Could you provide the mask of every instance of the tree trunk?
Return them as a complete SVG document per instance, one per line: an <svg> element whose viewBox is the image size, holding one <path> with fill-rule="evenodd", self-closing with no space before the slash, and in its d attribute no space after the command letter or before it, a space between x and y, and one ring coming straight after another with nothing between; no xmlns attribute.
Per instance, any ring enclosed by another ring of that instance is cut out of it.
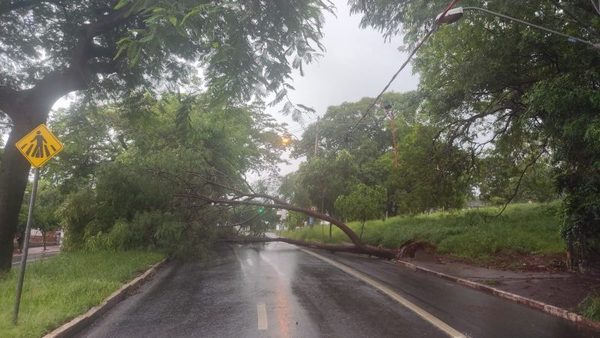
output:
<svg viewBox="0 0 600 338"><path fill-rule="evenodd" d="M19 214L26 186L28 182L28 178L30 166L26 159L20 153L14 144L32 128L24 123L16 123L11 132L5 147L0 166L0 273L10 270L12 264L13 242L17 228Z"/></svg>
<svg viewBox="0 0 600 338"><path fill-rule="evenodd" d="M47 250L46 239L46 232L42 232L44 231L40 232L42 233L43 251L46 251Z"/></svg>
<svg viewBox="0 0 600 338"><path fill-rule="evenodd" d="M265 198L274 202L273 204L265 202L261 202L249 200L229 199L212 198L206 195L184 194L179 194L178 197L192 198L199 199L221 205L237 205L260 206L275 209L282 209L299 212L318 219L329 222L337 227L348 236L350 240L355 246L360 247L364 245L356 233L348 226L344 222L325 214L309 209L295 206L272 196L261 194L253 194L246 197ZM210 181L211 184L227 188L226 186L220 185Z"/></svg>
<svg viewBox="0 0 600 338"><path fill-rule="evenodd" d="M58 99L48 95L43 91L31 90L15 94L15 98L9 110L5 108L5 112L9 115L13 123L13 127L9 135L0 164L0 273L10 270L12 263L13 240L16 233L20 209L22 205L25 190L28 183L30 164L18 150L15 144L36 126L46 121L49 112L54 102ZM55 82L52 90L59 88L59 82Z"/></svg>
<svg viewBox="0 0 600 338"><path fill-rule="evenodd" d="M362 238L364 230L365 221L363 220L361 224L361 229L359 238L362 240Z"/></svg>
<svg viewBox="0 0 600 338"><path fill-rule="evenodd" d="M229 239L224 240L225 242L242 244L249 243L281 242L306 247L327 250L333 252L346 252L360 254L365 254L386 259L394 259L398 256L397 252L393 250L365 245L360 246L352 245L340 245L309 242L281 237L277 238L268 238L251 238Z"/></svg>

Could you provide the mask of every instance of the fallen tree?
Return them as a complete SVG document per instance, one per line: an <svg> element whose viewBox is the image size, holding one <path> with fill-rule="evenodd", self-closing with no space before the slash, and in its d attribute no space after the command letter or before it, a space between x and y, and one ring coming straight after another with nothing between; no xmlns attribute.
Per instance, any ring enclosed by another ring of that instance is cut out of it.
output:
<svg viewBox="0 0 600 338"><path fill-rule="evenodd" d="M317 211L293 205L277 197L262 193L255 192L246 184L247 189L242 189L205 179L203 179L203 185L211 185L218 188L217 191L221 192L217 196L213 196L206 193L200 193L205 189L190 189L188 193L177 195L181 198L185 198L199 200L211 205L234 206L253 206L276 209L280 209L299 212L318 219L329 222L341 230L348 238L352 244L344 245L346 244L339 245L302 241L279 237L275 238L260 237L227 239L226 241L240 243L275 242L283 242L300 246L323 249L335 252L348 252L362 254L366 254L387 259L392 259L397 256L397 252L393 250L367 245L362 242L360 238L350 227L340 220ZM202 176L194 174L197 178Z"/></svg>
<svg viewBox="0 0 600 338"><path fill-rule="evenodd" d="M239 237L241 238L229 238L224 240L224 242L235 243L239 244L256 243L281 242L306 247L327 250L331 252L345 252L359 254L365 254L381 258L390 259L397 258L398 255L396 251L367 245L357 246L352 244L348 245L339 245L304 241L291 239L283 237L271 238L266 237L262 238L255 237L251 238Z"/></svg>

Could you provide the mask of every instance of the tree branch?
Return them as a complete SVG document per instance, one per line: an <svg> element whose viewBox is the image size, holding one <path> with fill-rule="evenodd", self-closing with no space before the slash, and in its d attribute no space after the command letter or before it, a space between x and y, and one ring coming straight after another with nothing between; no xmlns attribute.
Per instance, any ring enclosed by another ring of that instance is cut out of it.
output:
<svg viewBox="0 0 600 338"><path fill-rule="evenodd" d="M16 10L29 8L42 3L47 2L52 3L54 1L42 0L22 0L18 1L4 1L0 6L0 16L11 12Z"/></svg>
<svg viewBox="0 0 600 338"><path fill-rule="evenodd" d="M546 142L544 142L543 146L542 144L542 149L539 154L534 157L532 161L527 164L521 173L519 179L515 188L512 194L505 204L504 204L502 209L501 210L495 217L497 217L503 214L507 207L517 195L520 188L520 186L525 175L529 168L535 164L544 153L546 153Z"/></svg>
<svg viewBox="0 0 600 338"><path fill-rule="evenodd" d="M115 62L93 62L95 63L90 63L88 67L91 73L98 74L112 74L117 72L117 66Z"/></svg>
<svg viewBox="0 0 600 338"><path fill-rule="evenodd" d="M92 44L88 49L88 54L90 58L113 58L116 52L115 48L111 47L100 46L95 44Z"/></svg>
<svg viewBox="0 0 600 338"><path fill-rule="evenodd" d="M333 252L345 252L359 254L365 254L386 259L396 259L399 255L396 251L388 249L364 245L365 246L345 245L339 245L313 242L309 242L281 237L275 238L264 238L232 238L223 240L224 242L231 243L245 244L252 243L281 242L311 248L327 250Z"/></svg>
<svg viewBox="0 0 600 338"><path fill-rule="evenodd" d="M17 91L7 86L0 86L0 111L1 111L10 116L15 109L14 105L16 101L18 93Z"/></svg>
<svg viewBox="0 0 600 338"><path fill-rule="evenodd" d="M92 38L108 31L126 22L137 13L132 13L131 4L119 9L113 11L109 14L101 17L96 21L92 23L85 26L84 29L86 40L88 40Z"/></svg>
<svg viewBox="0 0 600 338"><path fill-rule="evenodd" d="M117 71L114 62L107 62L87 63L91 59L97 57L112 56L110 49L93 45L92 38L100 34L107 32L130 19L132 15L131 10L130 5L100 17L97 21L83 26L81 35L71 53L71 61L68 67L50 72L45 76L31 89L15 92L20 94L20 100L34 102L38 104L31 111L37 111L39 115L25 117L23 112L13 109L9 106L10 101L6 94L0 93L0 109L4 110L13 120L26 120L30 123L39 123L45 119L44 115L58 99L67 94L74 91L86 89L93 76L97 74L110 74ZM24 1L18 3L24 4Z"/></svg>
<svg viewBox="0 0 600 338"><path fill-rule="evenodd" d="M244 194L245 197L249 197L252 199L243 200L215 198L205 195L201 195L193 193L176 195L180 197L199 199L216 204L227 205L237 205L260 206L273 209L282 209L299 212L331 223L333 224L345 233L353 244L357 246L362 246L364 245L357 234L349 227L341 221L332 217L313 210L295 206L280 200L272 196L260 194L252 194L250 195ZM273 201L273 203L268 203L255 201L251 198L261 198Z"/></svg>

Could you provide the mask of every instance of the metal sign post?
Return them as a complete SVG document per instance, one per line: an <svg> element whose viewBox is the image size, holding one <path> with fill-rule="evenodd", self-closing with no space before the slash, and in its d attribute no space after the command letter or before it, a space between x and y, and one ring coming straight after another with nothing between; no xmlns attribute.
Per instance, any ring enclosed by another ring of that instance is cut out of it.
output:
<svg viewBox="0 0 600 338"><path fill-rule="evenodd" d="M31 195L29 205L28 214L23 245L23 250L20 267L20 271L18 279L16 294L15 307L14 305L13 324L17 325L22 290L28 254L29 241L33 214L33 211L37 193L37 189L39 177L39 168L34 168L34 177Z"/></svg>
<svg viewBox="0 0 600 338"><path fill-rule="evenodd" d="M22 292L28 255L28 250L33 214L37 191L40 172L40 168L63 149L63 146L53 133L42 123L18 141L15 145L22 154L30 163L34 168L34 177L29 205L22 255L16 293L16 297L13 316L13 324L17 325Z"/></svg>

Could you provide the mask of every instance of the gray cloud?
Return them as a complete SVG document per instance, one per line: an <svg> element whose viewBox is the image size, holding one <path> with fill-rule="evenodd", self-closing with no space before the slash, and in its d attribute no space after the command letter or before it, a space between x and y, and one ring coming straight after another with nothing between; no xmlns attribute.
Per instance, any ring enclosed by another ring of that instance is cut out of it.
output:
<svg viewBox="0 0 600 338"><path fill-rule="evenodd" d="M386 43L381 34L372 28L363 29L359 28L360 16L356 15L351 16L345 0L335 0L335 4L337 8L336 15L326 14L323 43L326 49L323 57L304 68L304 78L297 71L293 77L295 90L288 95L294 103L300 103L316 109L318 115L323 115L328 106L337 105L346 102L357 101L364 97L375 97L383 88L392 76L406 59L407 55L398 51L398 47L403 44L400 36ZM418 75L413 74L410 64L398 77L388 90L402 92L416 89L419 81ZM302 126L292 121L291 117L281 115L276 108L272 108L268 111L280 121L288 124L291 131L299 137L302 133ZM281 166L280 174L285 174L297 169L299 161L295 160L292 165ZM305 125L315 120L316 116L305 116Z"/></svg>
<svg viewBox="0 0 600 338"><path fill-rule="evenodd" d="M316 109L319 114L323 114L328 106L341 104L346 101L356 101L364 97L374 97L380 92L393 74L406 59L406 54L398 51L397 47L402 45L402 39L398 38L386 43L380 33L372 29L359 29L360 16L356 15L350 16L349 8L344 0L335 1L337 9L337 18L330 14L326 14L323 43L326 49L323 57L304 68L304 78L297 71L293 77L296 90L289 95L293 102L307 105ZM399 76L389 89L393 91L409 91L417 88L418 82L418 75L413 75L410 65ZM289 121L288 117L282 120Z"/></svg>

